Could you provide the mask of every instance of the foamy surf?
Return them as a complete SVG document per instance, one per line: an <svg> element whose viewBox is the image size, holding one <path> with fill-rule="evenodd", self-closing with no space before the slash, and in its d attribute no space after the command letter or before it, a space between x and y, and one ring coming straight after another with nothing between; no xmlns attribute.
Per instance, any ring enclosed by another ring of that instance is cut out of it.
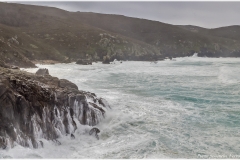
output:
<svg viewBox="0 0 240 160"><path fill-rule="evenodd" d="M240 122L239 115L239 98L240 92L239 79L237 75L240 75L240 58L209 58L192 56L192 57L176 58L176 61L160 61L156 64L148 62L127 62L104 65L100 63L94 63L90 66L77 65L73 63L69 64L37 65L43 68L48 68L51 75L67 79L77 84L80 90L86 90L97 94L97 96L105 98L110 104L112 108L97 126L101 131L99 135L99 140L89 134L90 127L78 124L78 128L76 132L76 139L72 140L69 136L62 136L59 140L63 145L57 146L51 142L44 140L44 148L36 149L24 148L18 145L12 149L6 151L0 150L1 157L16 158L200 158L205 155L235 155L239 153L240 146L239 135L239 126ZM26 69L31 72L35 72L37 69Z"/></svg>

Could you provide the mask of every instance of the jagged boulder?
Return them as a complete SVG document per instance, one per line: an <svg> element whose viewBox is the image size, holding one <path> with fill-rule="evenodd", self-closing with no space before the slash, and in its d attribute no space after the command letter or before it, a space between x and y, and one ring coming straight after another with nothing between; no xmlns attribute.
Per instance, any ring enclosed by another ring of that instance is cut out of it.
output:
<svg viewBox="0 0 240 160"><path fill-rule="evenodd" d="M65 79L60 79L59 82L59 87L65 88L65 87L69 88L73 88L78 89L77 85Z"/></svg>
<svg viewBox="0 0 240 160"><path fill-rule="evenodd" d="M42 138L56 142L57 144L61 144L57 139L58 137L69 134L73 134L77 128L77 123L84 125L94 126L99 123L102 118L104 118L105 113L109 107L105 99L99 98L93 93L77 90L76 86L72 85L72 83L66 80L59 80L58 78L47 75L43 77L38 75L29 73L19 70L15 70L3 68L0 67L0 148L13 147L15 142L26 147L36 148L44 146L43 142L39 140Z"/></svg>
<svg viewBox="0 0 240 160"><path fill-rule="evenodd" d="M85 65L92 65L92 60L88 59L78 59L76 63L76 64Z"/></svg>
<svg viewBox="0 0 240 160"><path fill-rule="evenodd" d="M38 71L34 74L42 76L49 75L49 73L48 69L44 68L45 69L42 68L38 69Z"/></svg>

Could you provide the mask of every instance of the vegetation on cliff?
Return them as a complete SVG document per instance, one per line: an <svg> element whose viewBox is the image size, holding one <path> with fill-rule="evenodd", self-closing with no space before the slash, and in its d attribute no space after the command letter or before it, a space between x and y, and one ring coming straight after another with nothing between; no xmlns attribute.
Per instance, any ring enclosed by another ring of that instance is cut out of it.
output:
<svg viewBox="0 0 240 160"><path fill-rule="evenodd" d="M0 58L4 61L10 64L17 65L21 67L34 67L33 61L39 60L72 61L79 59L91 59L94 61L102 60L107 56L111 60L115 59L122 60L158 60L164 57L187 56L191 55L195 52L199 53L199 56L218 57L240 57L240 41L239 37L240 31L240 26L232 26L213 29L208 29L195 26L180 26L142 19L126 17L119 15L112 15L92 13L74 12L70 12L55 8L38 6L7 3L0 3Z"/></svg>

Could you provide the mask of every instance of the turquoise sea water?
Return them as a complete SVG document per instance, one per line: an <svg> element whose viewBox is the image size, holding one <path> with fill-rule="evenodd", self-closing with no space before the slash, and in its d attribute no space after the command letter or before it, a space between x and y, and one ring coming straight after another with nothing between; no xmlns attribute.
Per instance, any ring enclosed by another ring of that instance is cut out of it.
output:
<svg viewBox="0 0 240 160"><path fill-rule="evenodd" d="M48 68L51 75L67 79L77 84L80 90L84 90L92 92L106 99L112 107L112 110L107 113L107 117L97 126L101 131L99 141L88 135L86 126L80 127L76 133L76 140L72 141L69 137L64 136L59 140L63 144L60 146L54 146L51 142L46 142L46 148L38 149L27 149L20 146L2 153L2 155L9 156L16 158L36 157L49 158L219 158L219 156L226 156L226 158L233 158L233 156L240 156L240 58L211 58L185 57L172 60L160 61L156 64L148 62L142 62L124 61L123 63L115 62L115 64L105 65L98 63L88 66L77 65L73 63L69 64L37 65L42 68ZM35 72L37 69L26 69L31 72Z"/></svg>

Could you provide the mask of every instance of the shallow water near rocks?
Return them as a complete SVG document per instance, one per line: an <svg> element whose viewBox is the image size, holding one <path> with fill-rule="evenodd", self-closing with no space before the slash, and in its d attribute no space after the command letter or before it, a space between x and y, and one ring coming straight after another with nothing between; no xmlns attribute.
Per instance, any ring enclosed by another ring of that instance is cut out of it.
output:
<svg viewBox="0 0 240 160"><path fill-rule="evenodd" d="M173 61L168 60L160 61L156 64L148 62L140 62L126 61L108 65L104 65L100 63L94 63L88 66L78 65L73 63L67 64L43 65L37 65L41 68L48 68L51 75L60 78L67 79L78 85L79 89L96 93L97 96L105 98L111 106L112 110L108 112L105 119L96 126L102 131L99 133L100 141L87 133L91 127L78 124L78 128L75 134L76 139L72 140L69 135L63 136L58 140L63 144L57 147L51 142L44 140L44 148L34 149L22 147L18 145L12 149L0 150L0 157L11 158L201 158L201 156L210 156L225 155L229 157L231 155L238 155L240 150L240 58L212 58L186 57L184 58L177 58ZM36 72L37 69L24 69L30 72Z"/></svg>

